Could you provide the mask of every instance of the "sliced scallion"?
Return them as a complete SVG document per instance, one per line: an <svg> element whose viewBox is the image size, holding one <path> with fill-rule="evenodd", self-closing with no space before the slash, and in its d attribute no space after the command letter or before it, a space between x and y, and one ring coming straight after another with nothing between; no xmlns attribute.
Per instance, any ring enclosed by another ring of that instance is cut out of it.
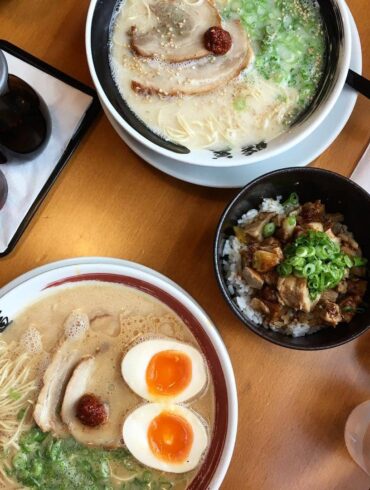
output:
<svg viewBox="0 0 370 490"><path fill-rule="evenodd" d="M277 267L278 273L280 276L285 277L290 276L293 270L293 269L291 265L283 262Z"/></svg>
<svg viewBox="0 0 370 490"><path fill-rule="evenodd" d="M367 259L361 257L355 256L353 258L353 266L356 267L361 267L366 265L367 263Z"/></svg>
<svg viewBox="0 0 370 490"><path fill-rule="evenodd" d="M315 265L313 263L309 263L305 265L302 272L303 272L304 276L307 277L311 276L315 273L316 269Z"/></svg>
<svg viewBox="0 0 370 490"><path fill-rule="evenodd" d="M271 222L264 225L262 232L264 238L267 238L273 235L276 229L276 225L273 223Z"/></svg>
<svg viewBox="0 0 370 490"><path fill-rule="evenodd" d="M334 288L341 282L347 270L354 266L364 265L367 261L359 257L351 257L341 252L339 244L334 241L324 232L309 230L308 232L300 236L292 243L287 246L284 251L284 261L278 266L278 273L283 276L291 274L297 277L306 277L311 299L313 299L326 290Z"/></svg>
<svg viewBox="0 0 370 490"><path fill-rule="evenodd" d="M297 222L296 217L292 215L287 218L287 222L289 226L294 227L292 226L296 226Z"/></svg>
<svg viewBox="0 0 370 490"><path fill-rule="evenodd" d="M295 193L291 193L287 200L282 203L284 207L295 206L297 206L299 203L299 198L298 194L294 192Z"/></svg>
<svg viewBox="0 0 370 490"><path fill-rule="evenodd" d="M308 254L308 248L305 246L298 246L296 250L295 255L302 258L307 256Z"/></svg>

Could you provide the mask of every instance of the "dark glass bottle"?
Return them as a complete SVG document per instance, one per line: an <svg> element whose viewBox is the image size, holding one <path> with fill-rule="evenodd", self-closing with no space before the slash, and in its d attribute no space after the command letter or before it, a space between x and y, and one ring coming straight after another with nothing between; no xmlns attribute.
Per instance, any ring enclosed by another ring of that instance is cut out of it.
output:
<svg viewBox="0 0 370 490"><path fill-rule="evenodd" d="M31 158L43 149L49 137L51 124L48 110L45 103L32 87L15 75L8 75L6 61L2 52L0 50L0 163L5 163L13 160L17 161Z"/></svg>

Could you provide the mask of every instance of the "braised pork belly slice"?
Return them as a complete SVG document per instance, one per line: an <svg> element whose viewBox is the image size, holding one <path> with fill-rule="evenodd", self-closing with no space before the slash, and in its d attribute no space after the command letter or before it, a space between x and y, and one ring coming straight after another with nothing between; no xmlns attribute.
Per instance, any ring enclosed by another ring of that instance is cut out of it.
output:
<svg viewBox="0 0 370 490"><path fill-rule="evenodd" d="M66 388L61 411L61 418L68 428L72 436L79 442L85 445L96 447L103 447L112 449L117 448L122 446L121 435L122 422L124 418L124 406L116 400L115 404L109 396L105 396L101 397L101 390L105 391L105 385L102 385L99 376L105 370L109 356L98 354L94 356L87 356L83 357L75 368ZM104 408L105 415L103 421L94 423L97 408L90 403L90 414L85 406L85 414L79 413L81 398L87 395L98 403L99 401ZM117 369L115 378L109 379L105 379L105 383L109 383L116 387L118 382L123 383L120 371Z"/></svg>
<svg viewBox="0 0 370 490"><path fill-rule="evenodd" d="M58 412L64 395L64 391L75 366L81 358L80 349L89 327L89 320L86 314L79 311L74 311L67 319L64 326L65 334L60 341L58 346L54 352L51 361L46 370L43 379L43 386L39 394L33 415L35 421L42 431L47 432L51 431L56 436L63 437L69 434L67 427L62 421Z"/></svg>
<svg viewBox="0 0 370 490"><path fill-rule="evenodd" d="M61 402L65 388L75 366L80 358L79 350L65 348L63 345L55 354L45 373L43 380L43 387L37 400L33 415L35 421L43 432L47 432L51 431L54 435L61 437L68 435L68 430L64 423L62 422L58 413L58 408Z"/></svg>
<svg viewBox="0 0 370 490"><path fill-rule="evenodd" d="M251 62L253 58L253 52L246 34L239 21L231 21L224 27L231 35L233 43L229 52L221 56L210 55L189 63L166 63L156 60L134 57L133 62L133 68L136 73L136 79L132 81L131 88L137 93L144 96L149 95L171 96L194 95L205 93L218 89L237 77Z"/></svg>
<svg viewBox="0 0 370 490"><path fill-rule="evenodd" d="M189 4L183 1L169 1L151 2L148 6L154 19L154 25L146 32L141 32L133 25L131 29L131 48L139 56L150 58L157 58L170 63L176 63L199 59L209 55L209 51L205 48L203 38L206 31L211 27L221 25L221 18L212 1L202 0L193 4Z"/></svg>

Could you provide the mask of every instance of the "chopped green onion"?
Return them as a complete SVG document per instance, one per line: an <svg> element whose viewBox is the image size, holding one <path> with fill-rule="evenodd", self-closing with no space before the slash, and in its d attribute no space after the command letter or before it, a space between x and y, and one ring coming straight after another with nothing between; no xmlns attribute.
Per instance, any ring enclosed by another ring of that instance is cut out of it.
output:
<svg viewBox="0 0 370 490"><path fill-rule="evenodd" d="M320 277L316 275L316 276L311 277L308 283L310 289L315 290L319 290L320 286Z"/></svg>
<svg viewBox="0 0 370 490"><path fill-rule="evenodd" d="M310 293L310 296L313 301L315 301L317 297L318 297L320 293L318 291L314 291Z"/></svg>
<svg viewBox="0 0 370 490"><path fill-rule="evenodd" d="M284 254L285 260L279 265L278 270L279 275L285 276L292 274L297 277L306 278L311 298L313 299L326 290L334 288L340 283L344 276L346 270L350 269L355 262L355 257L351 257L341 252L339 245L331 239L326 233L312 230L310 230L298 238L284 249ZM359 257L357 263L363 263L365 260Z"/></svg>
<svg viewBox="0 0 370 490"><path fill-rule="evenodd" d="M20 484L20 488L61 489L78 489L104 490L113 489L113 484L110 463L115 461L133 473L128 475L125 483L121 484L119 488L130 490L137 489L171 489L175 485L161 475L150 471L133 458L124 447L113 450L108 450L83 446L72 438L56 439L50 434L44 434L36 428L33 428L20 436L20 448L13 457L8 475ZM34 445L32 451L24 450L25 442L30 443L32 440ZM43 439L39 439L41 432Z"/></svg>
<svg viewBox="0 0 370 490"><path fill-rule="evenodd" d="M292 215L287 218L287 222L289 226L294 227L292 226L296 226L297 222L297 221L296 217Z"/></svg>
<svg viewBox="0 0 370 490"><path fill-rule="evenodd" d="M361 267L366 265L367 263L367 259L362 257L354 256L353 259L353 266L356 267Z"/></svg>
<svg viewBox="0 0 370 490"><path fill-rule="evenodd" d="M329 246L331 245L326 244L323 247L322 246L323 250L326 254L328 258L334 257L333 256L334 252L333 251L333 247Z"/></svg>
<svg viewBox="0 0 370 490"><path fill-rule="evenodd" d="M287 277L288 276L292 273L293 269L292 266L283 262L277 268L278 274L283 277Z"/></svg>
<svg viewBox="0 0 370 490"><path fill-rule="evenodd" d="M263 229L262 233L264 238L267 238L273 235L276 229L276 225L274 223L270 222L271 223L267 223L263 228Z"/></svg>
<svg viewBox="0 0 370 490"><path fill-rule="evenodd" d="M61 440L58 440L51 444L49 451L50 458L52 461L56 461L58 458L60 454L61 450Z"/></svg>
<svg viewBox="0 0 370 490"><path fill-rule="evenodd" d="M22 395L17 391L13 389L10 389L8 393L9 397L13 400L16 401L20 399Z"/></svg>
<svg viewBox="0 0 370 490"><path fill-rule="evenodd" d="M228 0L221 3L225 5L221 15L226 19L239 19L250 37L252 44L255 48L255 70L266 79L272 81L281 86L295 89L298 95L298 103L300 107L305 107L315 94L322 75L325 49L325 41L323 23L319 10L314 2L301 0L297 1L277 0ZM287 100L286 89L278 91L277 102L283 102Z"/></svg>
<svg viewBox="0 0 370 490"><path fill-rule="evenodd" d="M343 312L354 312L355 310L356 309L350 306L344 306L342 309Z"/></svg>
<svg viewBox="0 0 370 490"><path fill-rule="evenodd" d="M149 471L145 471L142 476L141 478L144 483L150 483L151 480L153 476L151 472Z"/></svg>
<svg viewBox="0 0 370 490"><path fill-rule="evenodd" d="M24 419L22 418L24 418L27 411L27 408L22 408L17 414L17 420L20 421Z"/></svg>
<svg viewBox="0 0 370 490"><path fill-rule="evenodd" d="M242 111L246 109L247 105L245 98L240 97L236 97L233 101L233 108L237 111Z"/></svg>
<svg viewBox="0 0 370 490"><path fill-rule="evenodd" d="M316 268L314 264L313 263L309 263L305 265L303 269L303 273L305 277L309 277L309 276L313 275L316 270Z"/></svg>
<svg viewBox="0 0 370 490"><path fill-rule="evenodd" d="M315 255L315 247L311 246L308 246L307 249L307 257L314 257Z"/></svg>
<svg viewBox="0 0 370 490"><path fill-rule="evenodd" d="M298 194L294 192L295 193L291 193L287 200L282 203L284 207L295 206L297 206L299 203L299 198Z"/></svg>
<svg viewBox="0 0 370 490"><path fill-rule="evenodd" d="M317 257L323 260L324 260L328 258L328 256L326 252L323 247L317 246L315 250L316 250L316 253Z"/></svg>
<svg viewBox="0 0 370 490"><path fill-rule="evenodd" d="M308 248L304 246L298 246L296 250L295 255L299 257L306 257L308 254Z"/></svg>
<svg viewBox="0 0 370 490"><path fill-rule="evenodd" d="M323 265L321 260L320 259L316 259L314 263L316 268L316 272L319 273L323 271Z"/></svg>
<svg viewBox="0 0 370 490"><path fill-rule="evenodd" d="M43 470L43 466L41 461L37 460L36 459L33 463L32 468L32 472L33 476L37 477L41 475Z"/></svg>
<svg viewBox="0 0 370 490"><path fill-rule="evenodd" d="M299 270L303 268L305 264L305 260L303 257L297 256L290 259L288 259L289 264L293 266L294 268Z"/></svg>
<svg viewBox="0 0 370 490"><path fill-rule="evenodd" d="M108 479L110 475L110 468L108 463L106 460L102 460L100 463L99 468L99 472L102 479ZM147 481L150 482L150 479Z"/></svg>
<svg viewBox="0 0 370 490"><path fill-rule="evenodd" d="M26 468L28 463L28 459L27 455L22 452L18 452L14 457L12 462L14 467L18 470L21 470Z"/></svg>

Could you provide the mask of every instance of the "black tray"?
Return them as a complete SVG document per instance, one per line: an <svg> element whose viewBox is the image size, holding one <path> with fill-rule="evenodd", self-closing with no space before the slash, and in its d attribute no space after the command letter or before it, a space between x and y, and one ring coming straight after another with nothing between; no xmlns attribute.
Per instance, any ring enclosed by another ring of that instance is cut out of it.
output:
<svg viewBox="0 0 370 490"><path fill-rule="evenodd" d="M94 120L101 111L101 107L95 90L46 63L5 40L0 40L0 49L16 57L42 71L80 91L92 97L92 101L81 122L68 144L47 181L39 193L11 240L7 248L4 252L0 253L0 257L4 257L12 251L44 199L54 183Z"/></svg>

